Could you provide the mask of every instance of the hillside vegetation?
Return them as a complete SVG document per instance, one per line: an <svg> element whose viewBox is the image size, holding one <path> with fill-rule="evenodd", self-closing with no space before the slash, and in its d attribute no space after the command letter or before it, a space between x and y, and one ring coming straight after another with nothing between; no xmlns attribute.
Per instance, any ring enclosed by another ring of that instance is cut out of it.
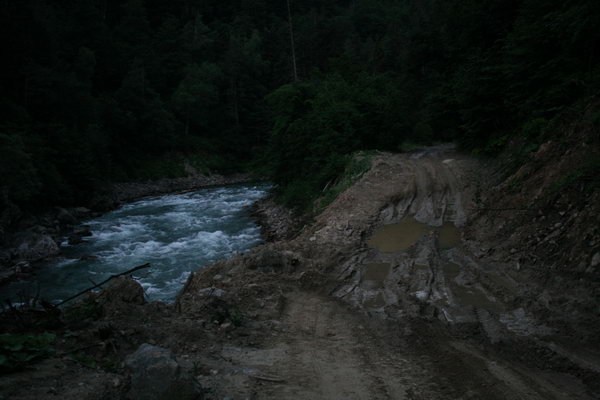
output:
<svg viewBox="0 0 600 400"><path fill-rule="evenodd" d="M484 1L384 0L316 0L291 2L264 0L71 0L59 2L26 0L1 4L2 64L0 104L0 200L2 209L16 206L29 210L54 205L83 204L108 182L184 175L184 163L202 172L255 169L270 176L278 186L281 201L304 210L324 187L343 171L353 151L373 149L396 151L413 142L455 141L473 152L496 154L514 137L522 139L524 150L531 151L544 141L556 116L572 115L592 100L600 87L600 3L593 0L488 0Z"/></svg>

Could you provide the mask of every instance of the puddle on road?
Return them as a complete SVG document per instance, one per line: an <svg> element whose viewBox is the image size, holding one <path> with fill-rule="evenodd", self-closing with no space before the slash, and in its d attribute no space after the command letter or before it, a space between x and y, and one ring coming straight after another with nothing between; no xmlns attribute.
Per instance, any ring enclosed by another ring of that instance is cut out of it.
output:
<svg viewBox="0 0 600 400"><path fill-rule="evenodd" d="M463 306L472 306L495 312L500 312L504 311L500 303L495 302L491 300L478 288L465 286L458 284L455 279L457 278L460 273L460 265L453 263L447 263L443 269L446 283L449 287L453 295L455 302Z"/></svg>
<svg viewBox="0 0 600 400"><path fill-rule="evenodd" d="M391 265L388 263L370 263L365 266L365 269L363 277L363 281L368 281L374 283L378 287L382 289L384 281L387 277L391 269Z"/></svg>
<svg viewBox="0 0 600 400"><path fill-rule="evenodd" d="M450 222L446 222L440 227L435 229L439 232L438 242L441 249L449 249L455 247L460 244L461 238L460 232L456 226Z"/></svg>
<svg viewBox="0 0 600 400"><path fill-rule="evenodd" d="M393 224L385 225L376 231L368 241L368 245L382 252L395 252L407 250L411 246L417 242L423 235L432 230L439 232L438 242L441 249L448 249L457 246L460 242L460 233L454 224L447 222L440 227L432 227L417 221L414 218L410 217L402 219L399 223Z"/></svg>

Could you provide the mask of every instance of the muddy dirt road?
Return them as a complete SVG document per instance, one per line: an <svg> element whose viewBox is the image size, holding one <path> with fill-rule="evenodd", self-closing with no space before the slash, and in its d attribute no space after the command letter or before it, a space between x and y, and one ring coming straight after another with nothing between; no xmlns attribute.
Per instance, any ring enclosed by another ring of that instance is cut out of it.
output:
<svg viewBox="0 0 600 400"><path fill-rule="evenodd" d="M276 333L255 349L224 345L219 357L229 362L220 364L219 390L234 398L273 399L518 399L591 399L583 385L568 374L550 373L529 368L519 363L509 362L490 355L479 344L448 336L441 328L419 321L392 322L357 314L355 310L332 299L313 292L295 292L286 297L286 306Z"/></svg>
<svg viewBox="0 0 600 400"><path fill-rule="evenodd" d="M234 398L286 399L590 399L594 396L586 385L597 372L582 364L574 353L548 353L549 344L560 339L514 299L522 293L522 283L478 254L481 243L464 240L463 228L478 205L477 199L484 175L476 161L458 154L450 147L442 146L407 155L380 154L374 158L372 168L323 212L313 226L305 228L296 239L273 244L194 277L183 299L206 286L215 273L247 282L259 275L257 287L273 282L285 283L278 311L267 318L274 323L261 333L265 337L258 348L225 348L220 356L231 362L224 370L245 372L253 378L236 389L237 373L225 374L226 386Z"/></svg>

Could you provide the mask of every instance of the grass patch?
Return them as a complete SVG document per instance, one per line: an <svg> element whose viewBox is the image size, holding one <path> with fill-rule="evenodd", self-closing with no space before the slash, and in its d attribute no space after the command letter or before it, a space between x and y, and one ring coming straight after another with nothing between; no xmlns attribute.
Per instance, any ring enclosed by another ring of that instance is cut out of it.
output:
<svg viewBox="0 0 600 400"><path fill-rule="evenodd" d="M20 370L33 363L54 354L54 349L52 345L57 337L54 334L46 333L38 335L26 334L7 334L0 335L0 372L11 372Z"/></svg>
<svg viewBox="0 0 600 400"><path fill-rule="evenodd" d="M70 307L65 309L64 314L64 319L67 324L80 325L90 321L96 320L102 316L102 308L100 304L93 299L87 299L78 303L77 303Z"/></svg>
<svg viewBox="0 0 600 400"><path fill-rule="evenodd" d="M322 195L315 201L313 213L317 214L334 201L339 195L353 184L366 172L370 169L374 153L373 151L360 151L351 156L342 174L336 178L336 180L325 188Z"/></svg>

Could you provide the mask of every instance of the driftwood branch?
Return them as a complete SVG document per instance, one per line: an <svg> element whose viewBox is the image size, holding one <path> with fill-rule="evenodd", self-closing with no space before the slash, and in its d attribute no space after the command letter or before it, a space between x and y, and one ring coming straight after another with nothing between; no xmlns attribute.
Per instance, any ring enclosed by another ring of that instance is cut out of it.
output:
<svg viewBox="0 0 600 400"><path fill-rule="evenodd" d="M118 277L128 275L139 270L151 267L150 266L150 262L142 265L137 266L127 271L118 274L112 275L110 277L103 281L72 296L67 299L60 302L56 305L56 307L60 306L79 297L84 294L89 292L105 284L111 280Z"/></svg>

